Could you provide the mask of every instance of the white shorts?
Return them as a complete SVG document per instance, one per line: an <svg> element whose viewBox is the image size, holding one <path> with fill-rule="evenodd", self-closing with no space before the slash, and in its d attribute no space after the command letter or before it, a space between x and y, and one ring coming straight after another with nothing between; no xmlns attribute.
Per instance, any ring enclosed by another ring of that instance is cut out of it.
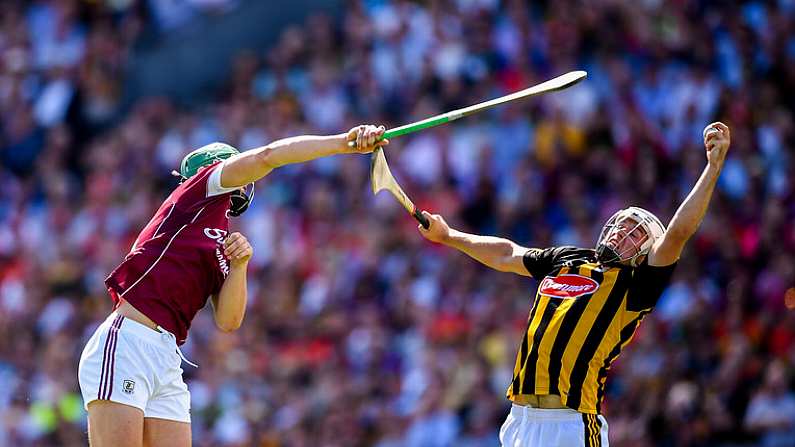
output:
<svg viewBox="0 0 795 447"><path fill-rule="evenodd" d="M499 436L502 446L511 447L608 447L608 425L603 416L599 415L584 414L570 409L537 409L513 404L510 412L501 428Z"/></svg>
<svg viewBox="0 0 795 447"><path fill-rule="evenodd" d="M128 405L141 409L145 416L190 423L190 394L182 376L181 360L173 334L156 331L144 325L113 312L98 328L86 344L80 359L78 373L79 384L86 409L93 400L106 400Z"/></svg>

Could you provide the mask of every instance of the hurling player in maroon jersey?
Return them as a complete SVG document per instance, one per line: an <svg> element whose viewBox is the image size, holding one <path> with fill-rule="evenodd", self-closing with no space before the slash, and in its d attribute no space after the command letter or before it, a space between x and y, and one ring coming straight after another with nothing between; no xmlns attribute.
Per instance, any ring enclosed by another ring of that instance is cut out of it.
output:
<svg viewBox="0 0 795 447"><path fill-rule="evenodd" d="M514 447L537 446L608 446L608 425L601 411L608 371L645 316L653 310L659 297L669 282L684 246L700 225L721 171L730 143L730 130L725 124L717 122L706 126L703 135L707 164L692 190L679 207L666 229L657 217L643 208L629 207L614 214L603 227L595 249L563 246L543 249L523 247L507 239L470 234L450 228L442 217L423 212L430 222L429 228L417 227L425 238L459 250L493 269L536 278L539 284L526 329L518 350L513 377L506 394L513 405L499 433L502 445Z"/></svg>
<svg viewBox="0 0 795 447"><path fill-rule="evenodd" d="M185 360L178 347L185 342L191 322L196 314L210 298L216 324L223 331L234 331L242 324L247 301L246 270L253 249L241 233L229 233L229 218L245 211L253 195L253 183L276 168L335 154L368 153L389 142L378 139L384 134L384 127L356 126L347 133L330 136L301 136L283 139L242 153L223 143L214 143L195 150L183 158L178 175L183 179L166 199L139 235L124 260L105 280L114 304L114 310L87 343L81 356L78 374L81 391L88 414L90 445L115 447L148 445L191 446L190 395L182 377L181 361Z"/></svg>

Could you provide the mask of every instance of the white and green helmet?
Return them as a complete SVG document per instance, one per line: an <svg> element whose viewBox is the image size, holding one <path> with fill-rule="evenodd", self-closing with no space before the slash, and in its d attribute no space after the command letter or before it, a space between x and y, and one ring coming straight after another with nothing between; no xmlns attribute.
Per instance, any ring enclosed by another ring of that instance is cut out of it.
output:
<svg viewBox="0 0 795 447"><path fill-rule="evenodd" d="M227 144L216 142L201 147L191 152L184 157L181 162L179 172L174 171L174 174L179 176L184 181L195 175L201 168L229 158L240 153L237 149ZM231 195L231 203L229 213L232 216L238 216L246 210L253 199L254 193L253 182L245 187L234 191Z"/></svg>
<svg viewBox="0 0 795 447"><path fill-rule="evenodd" d="M197 173L200 168L231 157L231 156L239 154L238 150L231 146L220 142L216 142L201 147L187 154L181 161L179 173L183 179L188 179Z"/></svg>

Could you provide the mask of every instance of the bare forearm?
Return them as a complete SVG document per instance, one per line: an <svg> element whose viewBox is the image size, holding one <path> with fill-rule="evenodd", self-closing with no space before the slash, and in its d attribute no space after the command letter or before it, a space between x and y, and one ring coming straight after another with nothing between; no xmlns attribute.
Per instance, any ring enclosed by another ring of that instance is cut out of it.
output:
<svg viewBox="0 0 795 447"><path fill-rule="evenodd" d="M522 256L526 249L507 239L497 237L477 235L462 232L457 230L451 229L448 237L442 241L443 244L461 251L474 259L491 268L502 271L508 270L506 264L508 260L516 256Z"/></svg>
<svg viewBox="0 0 795 447"><path fill-rule="evenodd" d="M326 156L343 152L346 146L347 142L345 134L328 136L316 136L310 135L291 137L275 141L262 148L254 149L263 153L262 157L268 169L273 169L285 165L305 162Z"/></svg>
<svg viewBox="0 0 795 447"><path fill-rule="evenodd" d="M694 234L703 219L707 209L721 170L718 166L708 164L703 171L701 175L693 188L676 212L670 223L667 231L680 235L683 237L688 238Z"/></svg>
<svg viewBox="0 0 795 447"><path fill-rule="evenodd" d="M524 254L529 250L507 239L497 237L469 234L451 228L442 216L423 211L423 215L427 218L430 224L427 229L420 225L418 229L423 237L433 242L443 244L461 251L483 264L493 269L504 272L510 272L525 276L531 276L524 265Z"/></svg>
<svg viewBox="0 0 795 447"><path fill-rule="evenodd" d="M278 140L267 145L249 150L226 159L221 174L220 183L222 187L229 188L240 187L256 181L269 174L273 169L290 164L300 163L331 155L345 153L357 153L362 154L371 152L377 147L388 145L388 139L381 139L386 129L382 126L362 125L351 129L346 133L328 136L317 136L309 135L292 137ZM353 148L348 148L348 141L356 142Z"/></svg>
<svg viewBox="0 0 795 447"><path fill-rule="evenodd" d="M244 318L247 300L247 285L246 276L247 264L241 265L232 265L219 293L214 307L216 324L224 331L230 331L235 330L240 327Z"/></svg>
<svg viewBox="0 0 795 447"><path fill-rule="evenodd" d="M691 191L679 207L661 238L656 240L649 253L648 264L652 266L666 266L670 265L678 260L686 243L698 228L703 219L725 160L726 154L730 145L730 130L724 123L715 122L705 127L703 134L707 160L707 165Z"/></svg>
<svg viewBox="0 0 795 447"><path fill-rule="evenodd" d="M331 136L297 136L275 141L267 145L249 150L228 159L221 175L221 185L225 187L233 187L242 186L260 179L268 174L277 167L295 163L299 163L342 152L346 143L345 134Z"/></svg>

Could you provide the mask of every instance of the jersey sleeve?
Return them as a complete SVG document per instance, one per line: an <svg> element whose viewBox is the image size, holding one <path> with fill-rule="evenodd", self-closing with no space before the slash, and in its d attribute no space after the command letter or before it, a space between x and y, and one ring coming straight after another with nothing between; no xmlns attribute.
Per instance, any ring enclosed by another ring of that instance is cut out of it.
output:
<svg viewBox="0 0 795 447"><path fill-rule="evenodd" d="M217 165L219 166L214 167L208 178L207 183L207 197L210 197L235 191L239 187L223 187L221 184L221 175L223 170L225 166L225 161L223 161Z"/></svg>
<svg viewBox="0 0 795 447"><path fill-rule="evenodd" d="M532 277L538 279L543 278L553 271L557 260L561 253L568 247L553 247L544 249L532 248L527 251L523 257L523 262L525 267Z"/></svg>
<svg viewBox="0 0 795 447"><path fill-rule="evenodd" d="M666 266L649 266L646 260L641 265L634 269L632 280L627 298L627 310L638 312L651 309L655 307L661 295L670 282L677 263Z"/></svg>
<svg viewBox="0 0 795 447"><path fill-rule="evenodd" d="M561 246L543 249L533 248L528 250L523 257L524 266L533 278L539 279L544 277L567 265L576 265L585 262L591 262L595 261L595 250L579 248L572 246Z"/></svg>
<svg viewBox="0 0 795 447"><path fill-rule="evenodd" d="M215 189L211 190L211 178L215 172L219 173L217 176L218 188L220 188L220 169L223 162L216 163L202 168L193 176L184 182L176 189L173 197L177 207L184 210L189 210L204 206L211 201L219 199L234 190L234 188L219 192Z"/></svg>

